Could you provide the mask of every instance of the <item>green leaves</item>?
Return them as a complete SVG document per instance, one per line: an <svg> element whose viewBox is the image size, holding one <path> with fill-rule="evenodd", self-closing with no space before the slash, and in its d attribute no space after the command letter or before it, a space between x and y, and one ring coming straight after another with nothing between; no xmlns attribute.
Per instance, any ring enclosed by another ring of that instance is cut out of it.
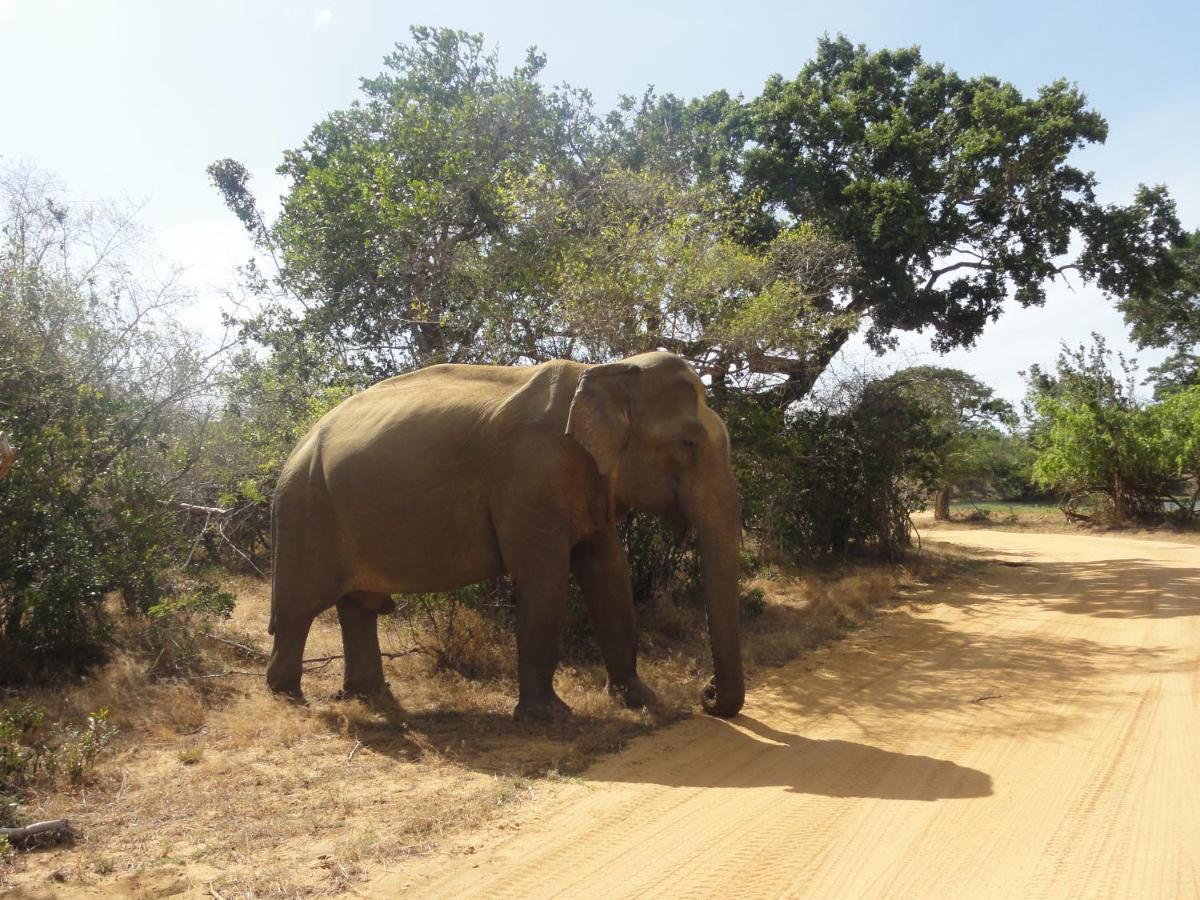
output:
<svg viewBox="0 0 1200 900"><path fill-rule="evenodd" d="M0 685L39 675L74 673L103 657L113 628L108 595L118 596L127 612L137 615L161 600L172 588L166 573L184 539L170 501L196 450L186 439L203 414L192 402L205 385L195 349L162 312L170 307L171 284L148 290L121 258L97 250L129 243L133 223L60 209L54 189L19 170L0 169L0 213L4 225L0 248L0 426L20 449L19 461L0 483Z"/></svg>
<svg viewBox="0 0 1200 900"><path fill-rule="evenodd" d="M1079 90L1063 80L1044 87L1033 97L1025 97L1014 86L991 77L964 79L938 65L926 64L917 49L870 52L841 38L821 40L816 57L790 82L776 76L753 102L753 145L745 152L745 189L759 192L764 204L760 218L766 235L794 220L817 222L854 249L857 270L850 306L871 316L870 342L882 346L891 330L933 327L936 347L971 344L1011 292L1024 305L1043 303L1045 283L1062 272L1073 234L1086 241L1080 268L1090 278L1109 271L1111 250L1119 246L1129 268L1159 253L1166 232L1135 241L1117 209L1097 208L1092 175L1069 164L1072 150L1104 140L1108 127ZM1111 291L1119 282L1114 276L1101 281Z"/></svg>
<svg viewBox="0 0 1200 900"><path fill-rule="evenodd" d="M621 98L615 111L596 116L587 92L541 84L544 57L532 50L522 66L504 73L480 36L446 29L419 28L385 60L385 72L363 81L360 101L325 118L279 168L291 181L280 220L263 230L241 167L224 160L210 170L229 207L278 257L280 296L246 326L247 335L275 348L303 338L363 382L435 362L533 362L557 355L599 360L655 346L680 351L716 379L755 389L774 384L786 403L802 398L850 335L865 324L870 345L886 348L898 330L929 330L938 349L971 344L1011 296L1024 306L1043 303L1047 283L1071 270L1132 304L1174 292L1186 266L1167 252L1179 241L1174 207L1163 189L1143 189L1129 207L1096 204L1094 176L1073 164L1073 151L1105 140L1108 126L1074 84L1057 80L1029 96L995 76L964 78L911 48L871 51L844 38L820 40L814 58L791 79L775 76L749 101L720 90L695 100L653 93Z"/></svg>
<svg viewBox="0 0 1200 900"><path fill-rule="evenodd" d="M1186 388L1155 404L1141 404L1134 395L1132 367L1119 358L1120 372L1116 371L1101 338L1091 348L1063 349L1052 377L1035 368L1030 371L1027 407L1033 421L1031 435L1037 454L1032 471L1036 482L1074 498L1101 497L1108 514L1118 522L1133 519L1151 522L1160 521L1171 512L1185 520L1195 519L1198 495L1185 482L1200 475L1200 388Z"/></svg>

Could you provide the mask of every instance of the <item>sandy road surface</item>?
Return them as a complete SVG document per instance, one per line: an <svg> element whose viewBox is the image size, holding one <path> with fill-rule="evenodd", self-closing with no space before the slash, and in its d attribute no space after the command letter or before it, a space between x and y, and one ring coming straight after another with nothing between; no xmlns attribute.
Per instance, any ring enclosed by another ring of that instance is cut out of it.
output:
<svg viewBox="0 0 1200 900"><path fill-rule="evenodd" d="M371 883L380 895L535 897L711 896L898 897L1199 897L1200 874L1200 548L1159 541L987 531L946 531L926 536L983 549L1004 563L940 589L817 658L774 671L754 684L743 715L730 723L702 717L641 741L542 802L520 830L476 834L446 857L412 863Z"/></svg>

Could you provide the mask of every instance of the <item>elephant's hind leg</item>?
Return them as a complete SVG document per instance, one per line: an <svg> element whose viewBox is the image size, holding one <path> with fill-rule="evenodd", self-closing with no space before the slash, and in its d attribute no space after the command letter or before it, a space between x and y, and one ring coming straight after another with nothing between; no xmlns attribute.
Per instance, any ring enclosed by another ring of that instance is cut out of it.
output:
<svg viewBox="0 0 1200 900"><path fill-rule="evenodd" d="M268 663L266 677L268 688L273 692L292 696L298 699L302 697L301 683L303 655L309 631L316 613L306 616L290 609L275 613L274 642Z"/></svg>
<svg viewBox="0 0 1200 900"><path fill-rule="evenodd" d="M387 595L356 592L341 598L336 605L342 634L344 651L344 676L343 697L374 697L387 692L378 635L378 615L395 607Z"/></svg>
<svg viewBox="0 0 1200 900"><path fill-rule="evenodd" d="M266 678L269 690L301 699L302 660L309 632L316 616L333 606L337 595L336 589L322 591L320 582L311 582L301 587L298 580L279 581L278 576L274 587L273 609L274 641L267 668Z"/></svg>

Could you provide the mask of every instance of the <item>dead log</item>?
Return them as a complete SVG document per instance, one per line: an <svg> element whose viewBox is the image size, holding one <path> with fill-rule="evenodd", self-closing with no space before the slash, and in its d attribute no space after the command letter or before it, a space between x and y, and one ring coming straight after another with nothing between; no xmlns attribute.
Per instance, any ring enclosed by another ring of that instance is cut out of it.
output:
<svg viewBox="0 0 1200 900"><path fill-rule="evenodd" d="M13 844L41 834L54 834L58 836L72 838L78 837L78 833L73 829L65 819L59 819L40 822L21 827L0 827L0 836L7 838Z"/></svg>

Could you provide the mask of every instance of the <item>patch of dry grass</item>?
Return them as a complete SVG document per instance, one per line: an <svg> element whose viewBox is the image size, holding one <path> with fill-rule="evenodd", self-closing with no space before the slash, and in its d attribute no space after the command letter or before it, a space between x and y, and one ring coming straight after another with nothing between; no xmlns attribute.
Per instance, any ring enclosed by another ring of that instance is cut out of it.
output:
<svg viewBox="0 0 1200 900"><path fill-rule="evenodd" d="M1056 505L1009 503L988 501L977 503L964 502L952 504L950 520L935 521L930 510L914 516L914 521L920 529L967 530L982 528L993 528L1001 530L1056 534L1112 534L1139 539L1160 540L1200 545L1200 530L1166 523L1158 526L1119 525L1104 521L1068 521Z"/></svg>
<svg viewBox="0 0 1200 900"><path fill-rule="evenodd" d="M654 711L626 711L605 694L603 668L587 648L568 655L555 686L576 713L568 722L538 727L515 723L515 643L511 634L473 613L459 621L460 655L477 654L473 664L449 666L434 653L388 659L385 667L397 701L372 704L332 699L341 682L340 660L306 673L307 705L297 706L267 694L258 674L153 681L144 658L125 654L70 691L38 693L30 698L64 719L104 707L120 732L89 785L28 796L25 818L67 816L85 835L78 845L18 856L0 866L0 886L44 885L49 872L65 880L53 892L66 895L72 886L140 884L166 875L229 897L323 896L351 889L374 867L433 850L451 834L502 818L635 737L694 713L711 668L703 612L662 600L642 612L642 674L661 697ZM903 585L927 580L955 563L944 554L925 554L906 569L864 565L836 572L771 572L749 583L764 594L763 612L744 629L744 652L751 680L756 667L782 664L863 624ZM240 597L234 616L203 646L208 674L259 670L266 645L267 587L255 578L232 578L226 586ZM337 655L341 649L336 617L327 614L315 623L307 655ZM410 626L392 622L383 629L384 649L399 651L414 641Z"/></svg>

